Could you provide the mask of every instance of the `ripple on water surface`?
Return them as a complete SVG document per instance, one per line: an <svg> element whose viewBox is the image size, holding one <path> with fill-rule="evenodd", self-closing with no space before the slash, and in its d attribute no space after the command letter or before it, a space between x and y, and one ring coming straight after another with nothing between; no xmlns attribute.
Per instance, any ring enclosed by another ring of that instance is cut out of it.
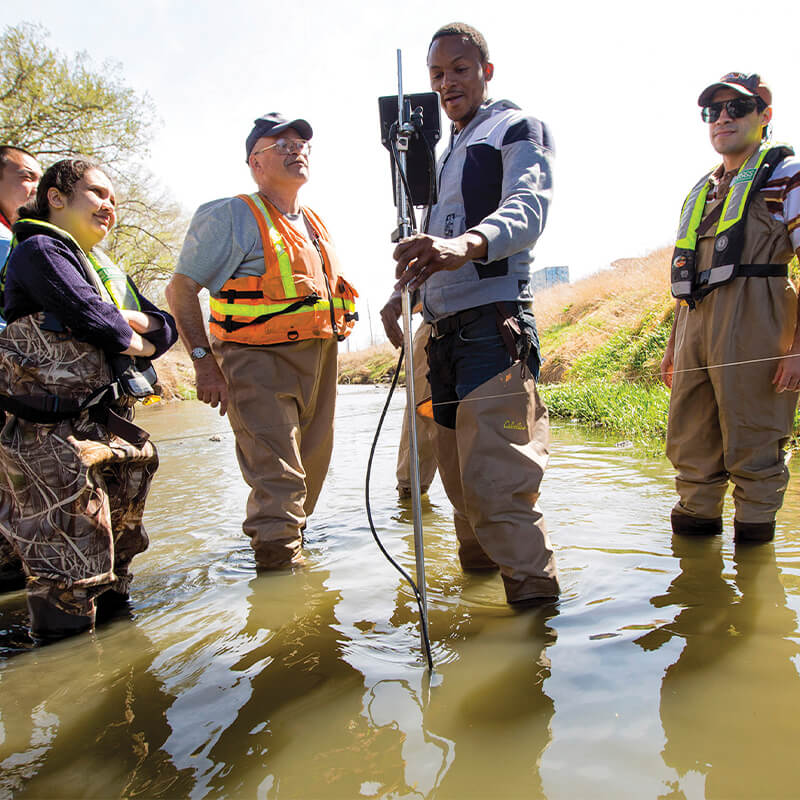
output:
<svg viewBox="0 0 800 800"><path fill-rule="evenodd" d="M363 493L366 459L385 390L349 386L340 393L336 449L327 483L306 534L307 566L294 572L258 573L240 523L247 498L226 421L197 403L174 404L139 416L159 444L161 463L146 511L152 547L136 560L130 616L100 627L95 634L33 651L24 631L24 597L20 592L0 598L0 796L89 796L321 798L386 797L471 798L794 797L800 776L793 745L800 704L797 609L800 604L800 488L791 483L774 546L733 548L729 507L723 538L673 542L668 523L674 488L670 466L595 432L557 424L541 500L559 565L563 592L560 603L518 613L506 606L498 574L463 574L459 568L447 501L437 480L423 504L428 605L435 673L423 669L416 599L407 584L379 553L365 520ZM415 566L410 507L396 500L393 466L404 398L398 396L389 411L372 478L372 513L387 551L413 576Z"/></svg>

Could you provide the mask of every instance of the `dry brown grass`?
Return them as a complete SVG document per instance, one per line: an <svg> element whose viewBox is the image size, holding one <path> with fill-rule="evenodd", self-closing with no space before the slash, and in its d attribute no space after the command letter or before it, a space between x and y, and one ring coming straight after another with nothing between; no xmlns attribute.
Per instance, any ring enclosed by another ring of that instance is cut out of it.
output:
<svg viewBox="0 0 800 800"><path fill-rule="evenodd" d="M669 265L672 248L662 248L639 258L620 259L612 263L611 267L571 284L563 284L537 294L535 300L535 309L538 327L543 330L565 323L574 323L595 313L610 319L637 315L641 310L642 302L651 305L662 301L669 302Z"/></svg>
<svg viewBox="0 0 800 800"><path fill-rule="evenodd" d="M542 370L542 382L558 382L578 357L597 348L621 330L634 328L645 316L654 312L656 319L662 319L671 311L673 304L669 291L669 263L672 249L662 248L642 257L618 259L611 267L572 284L557 286L536 295L535 312L546 360ZM340 381L346 383L372 383L389 381L393 377L398 352L387 342L364 350L339 355ZM184 396L194 388L194 372L188 355L179 342L174 348L157 361L157 368L166 400Z"/></svg>
<svg viewBox="0 0 800 800"><path fill-rule="evenodd" d="M574 283L558 286L536 295L534 306L546 360L542 370L542 381L547 382L559 382L577 357L598 347L621 330L635 328L647 314L654 314L657 319L662 319L670 313L674 302L670 297L669 284L669 266L672 248L661 248L642 257L619 259L609 268Z"/></svg>

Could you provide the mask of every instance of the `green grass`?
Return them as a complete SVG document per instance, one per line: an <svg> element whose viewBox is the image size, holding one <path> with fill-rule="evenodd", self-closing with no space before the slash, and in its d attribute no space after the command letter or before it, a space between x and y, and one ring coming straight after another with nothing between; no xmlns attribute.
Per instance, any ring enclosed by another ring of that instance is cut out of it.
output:
<svg viewBox="0 0 800 800"><path fill-rule="evenodd" d="M663 452L663 443L665 438L669 403L669 391L662 385L611 381L603 377L584 381L545 385L539 387L540 393L552 415L576 420L583 423L615 431L632 440L650 452Z"/></svg>
<svg viewBox="0 0 800 800"><path fill-rule="evenodd" d="M585 382L602 378L636 380L651 384L659 380L658 369L670 331L672 323L672 314L660 318L656 309L651 309L642 318L635 328L623 328L603 344L578 358L569 370L567 377L568 381Z"/></svg>

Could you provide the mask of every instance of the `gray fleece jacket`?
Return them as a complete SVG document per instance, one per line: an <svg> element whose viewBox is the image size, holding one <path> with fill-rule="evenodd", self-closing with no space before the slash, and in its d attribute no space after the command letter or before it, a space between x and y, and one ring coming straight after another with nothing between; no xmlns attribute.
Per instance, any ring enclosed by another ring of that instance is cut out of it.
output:
<svg viewBox="0 0 800 800"><path fill-rule="evenodd" d="M468 262L458 270L437 272L424 283L421 290L424 318L433 321L471 307L502 301L529 301L534 245L543 231L552 193L553 141L543 122L526 115L508 99L486 102L466 127L457 135L452 136L448 149L440 157L437 167L439 195L437 203L428 210L427 233L450 239L469 231L476 231L484 235L489 243L485 260Z"/></svg>

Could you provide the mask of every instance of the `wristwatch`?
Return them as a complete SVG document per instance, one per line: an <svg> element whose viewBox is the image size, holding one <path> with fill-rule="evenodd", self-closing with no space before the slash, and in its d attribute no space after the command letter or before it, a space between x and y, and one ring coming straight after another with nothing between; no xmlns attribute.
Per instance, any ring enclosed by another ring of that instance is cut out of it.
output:
<svg viewBox="0 0 800 800"><path fill-rule="evenodd" d="M199 360L207 356L209 352L206 348L202 347L196 347L191 350L190 356L193 361Z"/></svg>

